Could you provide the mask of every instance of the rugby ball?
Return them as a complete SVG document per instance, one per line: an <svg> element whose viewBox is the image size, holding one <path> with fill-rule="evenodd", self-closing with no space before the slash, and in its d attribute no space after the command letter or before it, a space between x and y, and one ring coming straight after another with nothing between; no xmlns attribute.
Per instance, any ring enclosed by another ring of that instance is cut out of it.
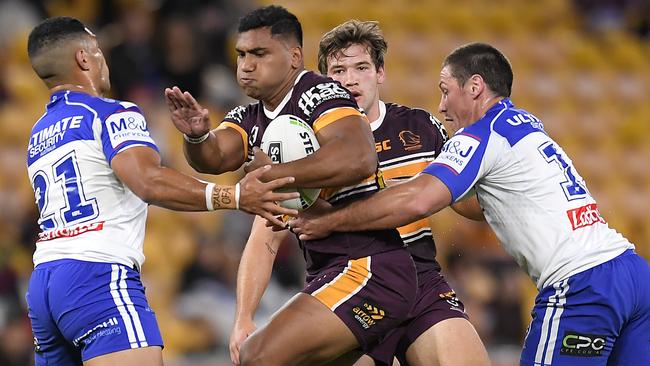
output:
<svg viewBox="0 0 650 366"><path fill-rule="evenodd" d="M314 132L310 126L298 117L291 115L281 115L271 121L266 128L262 138L260 147L271 159L273 163L285 163L304 158L319 149L320 146ZM284 192L299 192L301 197L280 202L280 205L287 208L299 210L304 210L308 208L316 201L321 190L318 188L290 188L281 190Z"/></svg>

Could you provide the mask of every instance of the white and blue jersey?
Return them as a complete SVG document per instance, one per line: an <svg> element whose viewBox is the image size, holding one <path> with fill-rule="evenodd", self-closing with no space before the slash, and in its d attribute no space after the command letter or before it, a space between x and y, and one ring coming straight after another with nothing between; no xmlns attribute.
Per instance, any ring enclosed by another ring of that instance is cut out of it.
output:
<svg viewBox="0 0 650 366"><path fill-rule="evenodd" d="M650 365L650 266L634 252L632 244L609 226L600 213L597 205L569 157L545 132L541 121L532 114L516 108L507 97L496 104L478 121L460 130L444 145L442 154L422 172L438 177L448 188L454 202L475 190L487 220L503 246L536 283L540 291L532 313L533 318L521 357L521 366L559 365Z"/></svg>
<svg viewBox="0 0 650 366"><path fill-rule="evenodd" d="M111 161L119 152L134 146L147 146L158 150L148 131L146 120L135 104L96 97L83 93L67 91L61 91L52 95L46 111L33 127L27 154L28 174L33 187L40 212L39 222L41 229L33 259L35 265L59 259L75 259L96 262L118 263L140 267L144 260L143 250L144 230L148 205L121 183L111 168Z"/></svg>
<svg viewBox="0 0 650 366"><path fill-rule="evenodd" d="M585 183L564 151L545 132L541 121L530 113L514 107L509 99L504 99L495 105L478 121L460 130L444 145L442 154L422 172L436 176L449 188L454 203L465 196L474 188L487 220L505 249L533 279L539 289L609 260L634 247L628 240L607 225Z"/></svg>
<svg viewBox="0 0 650 366"><path fill-rule="evenodd" d="M155 315L147 302L138 270L144 261L143 246L147 205L119 180L111 168L111 161L119 153L133 146L145 146L158 150L148 131L145 119L135 104L96 97L79 92L61 91L52 95L46 111L33 127L27 154L28 171L40 212L39 222L41 229L34 256L34 268L26 296L35 344L35 362L36 366L55 365L80 365L91 358L128 349L163 345Z"/></svg>

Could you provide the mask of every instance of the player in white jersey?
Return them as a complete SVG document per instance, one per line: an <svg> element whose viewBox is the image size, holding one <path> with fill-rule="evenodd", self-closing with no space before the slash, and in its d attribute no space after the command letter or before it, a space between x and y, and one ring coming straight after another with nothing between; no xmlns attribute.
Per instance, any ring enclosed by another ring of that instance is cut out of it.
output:
<svg viewBox="0 0 650 366"><path fill-rule="evenodd" d="M144 258L142 247L148 203L179 211L200 211L237 208L273 219L275 214L292 211L277 206L274 202L298 194L277 194L272 190L292 182L292 178L263 183L258 179L270 166L251 173L234 186L207 183L161 166L157 147L149 134L145 118L135 104L102 98L110 87L108 68L95 36L78 20L66 16L46 19L29 34L28 51L32 67L50 90L51 96L45 113L33 126L27 153L27 165L40 213L39 223L41 228L34 255L34 268L26 297L35 341L35 364L41 365L162 365L162 340L153 311L148 306L139 274Z"/></svg>
<svg viewBox="0 0 650 366"><path fill-rule="evenodd" d="M515 108L509 98L513 76L510 64L503 54L490 45L475 43L456 48L444 61L439 84L442 94L439 110L457 132L445 145L439 157L417 177L408 182L387 189L369 199L353 203L344 209L319 214L306 213L288 224L304 239L313 239L334 231L354 231L398 226L429 215L475 191L488 222L505 248L536 283L540 291L533 312L533 318L521 357L521 365L650 365L650 266L634 252L634 246L606 223L585 184L566 154L546 133L540 120L524 110Z"/></svg>

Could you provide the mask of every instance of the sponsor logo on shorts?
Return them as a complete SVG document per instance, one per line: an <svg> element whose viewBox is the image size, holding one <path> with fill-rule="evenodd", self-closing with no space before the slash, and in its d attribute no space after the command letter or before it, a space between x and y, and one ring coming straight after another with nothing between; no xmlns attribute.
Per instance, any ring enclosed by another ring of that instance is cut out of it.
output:
<svg viewBox="0 0 650 366"><path fill-rule="evenodd" d="M383 319L386 315L385 311L379 307L369 302L368 300L364 299L360 304L352 308L352 313L354 314L354 318L359 322L364 329L368 329L373 326L379 321Z"/></svg>
<svg viewBox="0 0 650 366"><path fill-rule="evenodd" d="M597 204L593 203L567 211L568 217L572 225L573 230L593 225L597 223L606 223L605 219L601 215L598 208Z"/></svg>
<svg viewBox="0 0 650 366"><path fill-rule="evenodd" d="M41 352L42 350L38 342L38 340L34 335L33 339L34 347L35 352Z"/></svg>
<svg viewBox="0 0 650 366"><path fill-rule="evenodd" d="M79 337L73 340L73 344L78 347L82 344L89 344L96 339L100 337L116 334L121 334L122 330L120 326L116 317L113 317L95 326Z"/></svg>
<svg viewBox="0 0 650 366"><path fill-rule="evenodd" d="M454 291L448 291L450 292L441 293L440 292L439 297L447 302L450 306L450 310L453 310L465 313L464 307L463 305L457 297Z"/></svg>
<svg viewBox="0 0 650 366"><path fill-rule="evenodd" d="M566 331L562 340L562 347L560 350L560 355L570 356L593 357L601 356L607 342L606 336L602 335L586 334L573 331Z"/></svg>

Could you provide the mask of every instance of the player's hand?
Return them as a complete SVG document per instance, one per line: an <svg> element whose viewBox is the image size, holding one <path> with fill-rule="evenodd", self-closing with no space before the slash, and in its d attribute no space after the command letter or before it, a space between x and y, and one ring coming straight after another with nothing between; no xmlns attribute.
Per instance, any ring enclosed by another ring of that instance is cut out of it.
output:
<svg viewBox="0 0 650 366"><path fill-rule="evenodd" d="M308 240L322 239L330 235L334 228L333 228L328 225L332 222L327 220L326 214L334 209L326 200L318 199L309 209L301 212L295 219L289 220L286 224L290 231L298 235L298 238L303 241Z"/></svg>
<svg viewBox="0 0 650 366"><path fill-rule="evenodd" d="M240 364L239 356L239 352L242 345L247 338L256 330L256 326L254 322L250 320L237 320L231 333L230 338L229 347L231 360L235 366Z"/></svg>
<svg viewBox="0 0 650 366"><path fill-rule="evenodd" d="M210 131L210 127L209 112L199 104L189 92L182 92L178 87L165 88L165 100L170 112L172 122L179 131L190 137L201 137Z"/></svg>
<svg viewBox="0 0 650 366"><path fill-rule="evenodd" d="M252 161L248 163L244 166L244 171L247 173L255 170L263 166L272 164L271 158L263 151L258 147L254 147L253 152L254 156Z"/></svg>
<svg viewBox="0 0 650 366"><path fill-rule="evenodd" d="M273 191L295 181L294 177L287 177L281 178L268 182L261 181L260 177L272 167L270 165L266 165L249 173L240 180L240 194L239 205L240 209L254 215L258 215L278 226L285 225L275 216L280 215L284 215L297 216L298 211L294 209L290 209L279 206L276 202L297 198L301 195L297 192L290 192L282 193Z"/></svg>
<svg viewBox="0 0 650 366"><path fill-rule="evenodd" d="M282 224L283 225L279 226L275 223L267 220L266 219L265 226L271 228L273 232L277 232L286 230L290 229L287 226L286 222L293 218L293 217L285 215L277 217L276 217Z"/></svg>

